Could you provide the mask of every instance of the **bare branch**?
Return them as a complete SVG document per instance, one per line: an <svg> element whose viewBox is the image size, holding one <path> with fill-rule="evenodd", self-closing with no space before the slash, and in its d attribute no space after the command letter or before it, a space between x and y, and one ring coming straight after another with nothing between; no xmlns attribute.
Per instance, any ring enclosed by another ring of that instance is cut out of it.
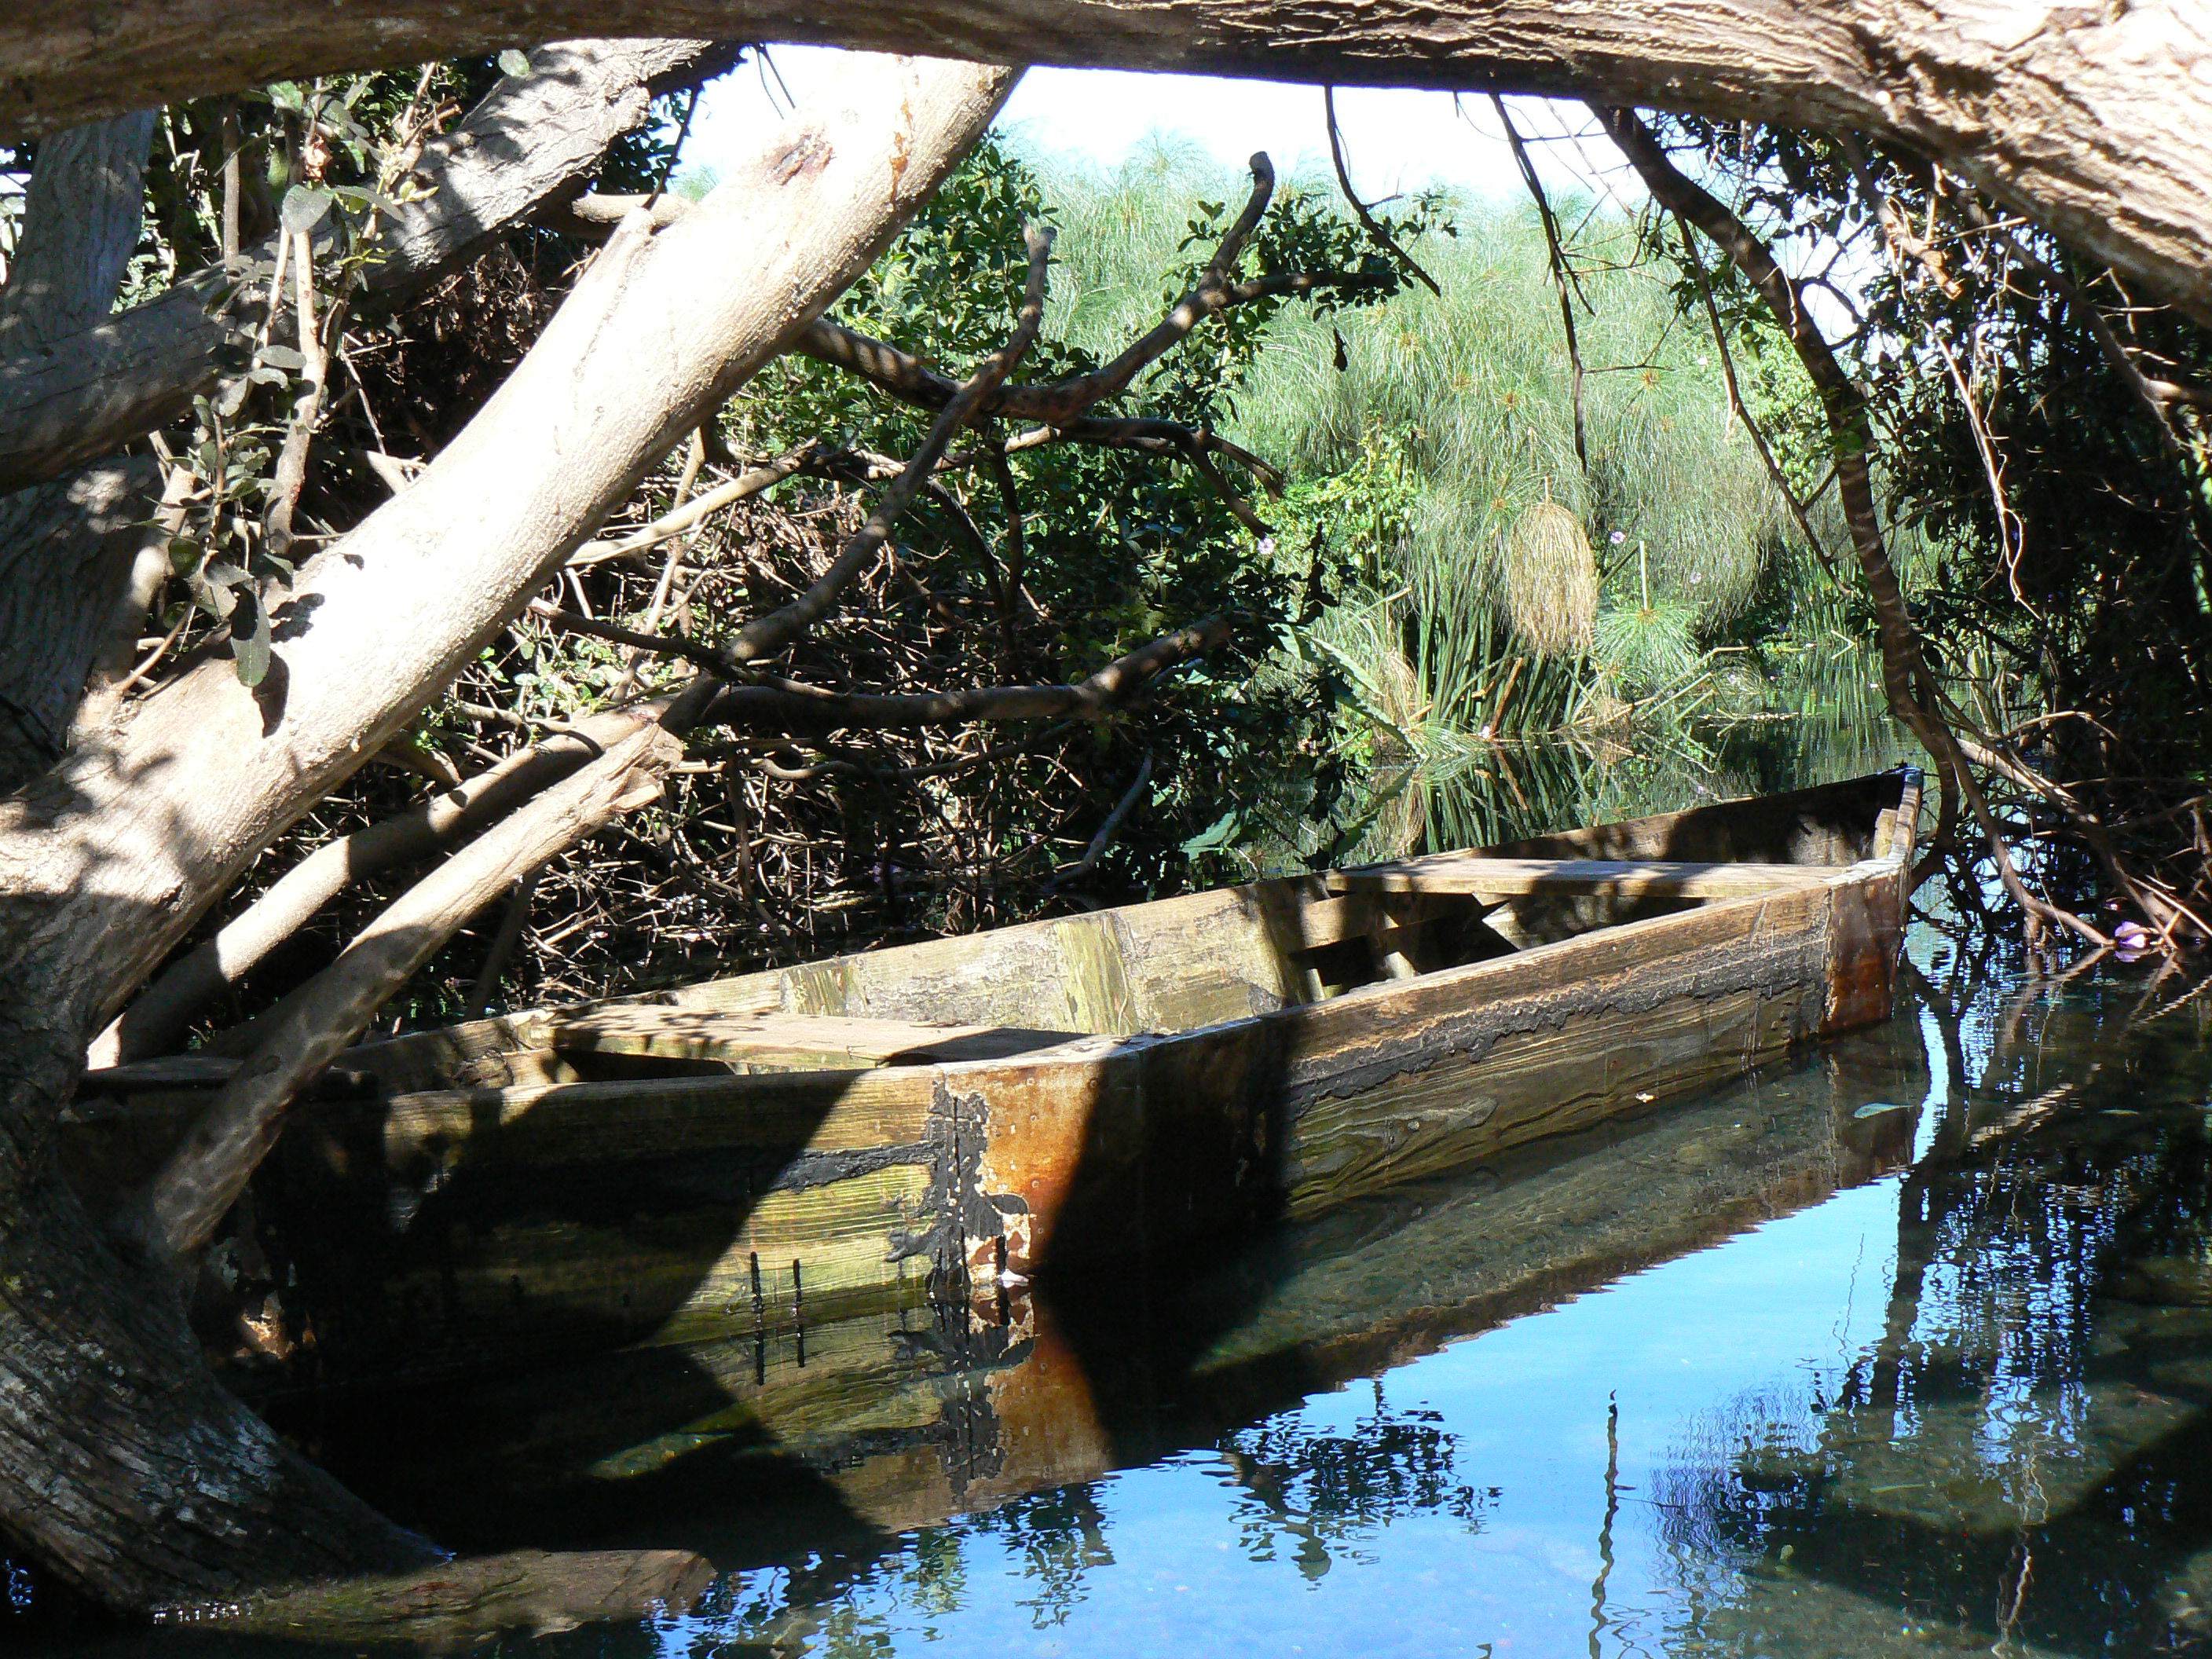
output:
<svg viewBox="0 0 2212 1659"><path fill-rule="evenodd" d="M827 611L843 588L874 555L937 466L954 435L981 415L983 405L1027 352L1041 325L1054 232L1048 227L1032 227L1026 234L1030 265L1024 301L1013 333L1003 347L979 366L940 416L906 468L884 490L866 524L848 542L825 574L797 601L744 625L723 651L724 662L732 665L759 660L781 653Z"/></svg>
<svg viewBox="0 0 2212 1659"><path fill-rule="evenodd" d="M1520 173L1535 205L1546 241L1550 271L1557 293L1571 368L1571 386L1575 445L1578 461L1587 474L1589 465L1583 386L1585 376L1573 312L1573 276L1565 255L1556 221L1543 185L1502 98L1493 93L1491 100L1501 121Z"/></svg>
<svg viewBox="0 0 2212 1659"><path fill-rule="evenodd" d="M382 1005L475 913L548 860L578 843L617 815L659 798L661 775L682 750L678 738L650 724L611 747L594 763L519 810L397 900L356 938L335 963L292 995L245 1062L131 1208L120 1224L162 1255L180 1255L204 1243L276 1139L283 1112L298 1090L355 1040Z"/></svg>
<svg viewBox="0 0 2212 1659"><path fill-rule="evenodd" d="M1055 872L1047 890L1054 890L1088 872L1093 868L1140 799L1154 771L1154 757L1149 750L1143 757L1134 779L1091 839L1081 858Z"/></svg>
<svg viewBox="0 0 2212 1659"><path fill-rule="evenodd" d="M678 507L635 532L617 539L592 542L579 549L568 562L571 567L586 566L638 553L687 532L721 508L757 495L799 473L819 469L830 460L832 453L817 439L782 457L750 468L740 477Z"/></svg>
<svg viewBox="0 0 2212 1659"><path fill-rule="evenodd" d="M1592 106L1598 118L1662 206L1696 226L1720 247L1764 298L1821 399L1836 456L1837 483L1856 556L1876 613L1886 694L1893 714L1910 728L1955 784L1984 833L2000 878L2036 931L2045 923L2065 927L2101 947L2112 943L2090 923L2028 891L1956 736L1940 711L1938 688L1927 664L1881 529L1870 468L1872 441L1864 400L1809 314L1797 283L1782 270L1764 243L1727 207L1676 168L1633 111Z"/></svg>
<svg viewBox="0 0 2212 1659"><path fill-rule="evenodd" d="M1163 673L1227 642L1231 634L1231 618L1218 616L1168 634L1108 665L1081 682L1062 684L980 688L943 693L889 695L833 691L784 679L724 688L708 706L698 722L799 736L818 735L837 729L896 729L969 722L1064 718L1099 719L1124 704Z"/></svg>
<svg viewBox="0 0 2212 1659"><path fill-rule="evenodd" d="M1423 283L1433 294L1441 298L1442 290L1432 276L1414 261L1374 217L1368 205L1358 197L1351 181L1334 102L1334 85L1323 88L1326 122L1335 173L1343 197L1370 237L1410 276Z"/></svg>

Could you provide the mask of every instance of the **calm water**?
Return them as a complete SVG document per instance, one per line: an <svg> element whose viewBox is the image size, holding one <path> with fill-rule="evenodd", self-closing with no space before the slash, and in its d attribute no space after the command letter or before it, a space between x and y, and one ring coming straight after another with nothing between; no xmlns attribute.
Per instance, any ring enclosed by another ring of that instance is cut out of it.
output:
<svg viewBox="0 0 2212 1659"><path fill-rule="evenodd" d="M2057 981L1996 957L1970 967L1923 927L1907 1008L1892 1025L1634 1124L1274 1238L1247 1255L1008 1307L809 1332L806 1348L746 1343L635 1358L352 1415L319 1449L350 1480L449 1541L484 1548L681 1546L708 1553L722 1576L688 1615L501 1640L540 1655L1091 1655L1813 1656L2212 1654L2212 986L2117 963ZM135 1654L266 1650L244 1638L176 1636L132 1644Z"/></svg>

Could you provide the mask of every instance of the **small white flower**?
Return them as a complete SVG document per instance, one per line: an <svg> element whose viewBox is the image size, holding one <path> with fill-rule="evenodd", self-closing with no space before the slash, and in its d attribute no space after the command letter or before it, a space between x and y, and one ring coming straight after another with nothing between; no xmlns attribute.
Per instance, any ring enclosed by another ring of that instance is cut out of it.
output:
<svg viewBox="0 0 2212 1659"><path fill-rule="evenodd" d="M1626 538L1625 532L1616 529L1610 532L1608 539L1613 545L1619 545L1624 544Z"/></svg>
<svg viewBox="0 0 2212 1659"><path fill-rule="evenodd" d="M1272 556L1276 550L1276 540L1272 535L1261 538L1258 545L1258 550L1262 556Z"/></svg>

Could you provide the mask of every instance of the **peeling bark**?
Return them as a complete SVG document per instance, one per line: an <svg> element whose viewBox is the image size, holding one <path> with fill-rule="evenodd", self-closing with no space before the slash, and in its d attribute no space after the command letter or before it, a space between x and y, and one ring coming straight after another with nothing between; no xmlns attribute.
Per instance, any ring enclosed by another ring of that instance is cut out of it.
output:
<svg viewBox="0 0 2212 1659"><path fill-rule="evenodd" d="M441 0L372 0L337 11L262 0L118 0L92 11L71 0L21 0L0 23L0 61L10 65L0 133L44 131L123 109L298 76L492 49L560 31L645 30L924 52L974 59L1259 76L1293 81L1552 94L1866 133L1934 159L2212 323L2212 7L2203 0L2148 0L2132 5L2003 3L2003 0L1624 0L1615 5L1566 7L1540 0L909 0L833 7L797 0L509 0L463 8Z"/></svg>

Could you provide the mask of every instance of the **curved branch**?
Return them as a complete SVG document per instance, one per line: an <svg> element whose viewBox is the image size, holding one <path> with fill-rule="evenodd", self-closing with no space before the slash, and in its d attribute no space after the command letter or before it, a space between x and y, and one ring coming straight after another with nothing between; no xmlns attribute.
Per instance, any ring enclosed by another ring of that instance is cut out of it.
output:
<svg viewBox="0 0 2212 1659"><path fill-rule="evenodd" d="M1334 86L1323 87L1326 123L1333 161L1342 196L1371 240L1409 275L1424 284L1434 295L1441 297L1442 290L1431 276L1412 258L1373 216L1368 205L1358 198L1351 181L1334 102Z"/></svg>
<svg viewBox="0 0 2212 1659"><path fill-rule="evenodd" d="M1837 485L1858 562L1875 611L1886 695L1892 714L1912 732L1958 787L1983 832L2000 879L2031 921L2065 927L2101 947L2112 942L2086 921L2030 893L2016 870L2006 842L1956 737L1939 711L1939 689L1925 659L1881 532L1870 465L1872 436L1863 394L1845 372L1803 302L1801 286L1782 270L1763 242L1725 205L1674 167L1650 131L1632 110L1592 106L1595 113L1662 206L1695 226L1720 248L1760 295L1793 348L1821 401L1835 457Z"/></svg>
<svg viewBox="0 0 2212 1659"><path fill-rule="evenodd" d="M1231 618L1219 615L1168 634L1112 662L1082 681L1062 684L979 688L942 693L892 695L836 692L784 679L724 688L707 707L699 725L720 725L793 736L818 736L838 729L897 729L983 721L1064 718L1099 719L1126 703L1164 673L1226 643L1232 635Z"/></svg>
<svg viewBox="0 0 2212 1659"><path fill-rule="evenodd" d="M726 666L771 658L785 650L827 612L846 585L864 568L887 539L895 523L925 486L955 434L980 416L983 405L1029 349L1041 325L1054 230L1033 226L1025 233L1030 264L1025 294L1015 329L1005 345L981 365L938 418L919 450L880 496L866 523L848 541L827 571L797 601L742 626L721 653Z"/></svg>

